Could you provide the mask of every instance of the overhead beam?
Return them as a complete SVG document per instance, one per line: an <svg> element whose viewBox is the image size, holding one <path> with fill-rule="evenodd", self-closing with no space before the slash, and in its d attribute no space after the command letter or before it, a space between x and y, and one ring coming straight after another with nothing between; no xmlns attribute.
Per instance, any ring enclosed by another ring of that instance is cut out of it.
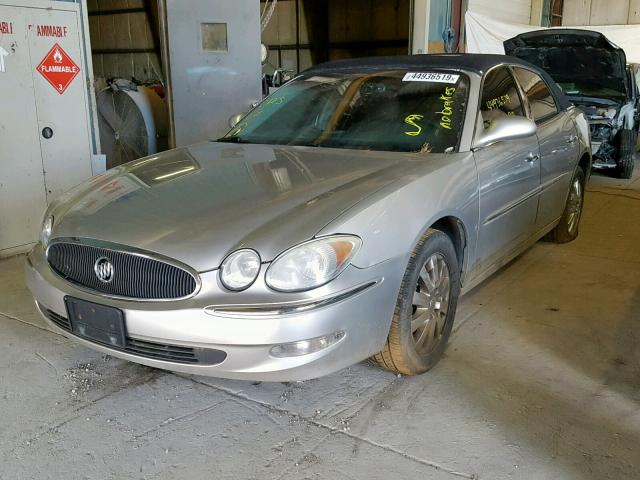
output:
<svg viewBox="0 0 640 480"><path fill-rule="evenodd" d="M144 7L137 7L135 8L127 8L106 10L102 10L92 11L88 12L88 16L96 16L115 15L136 13L140 13L146 11Z"/></svg>

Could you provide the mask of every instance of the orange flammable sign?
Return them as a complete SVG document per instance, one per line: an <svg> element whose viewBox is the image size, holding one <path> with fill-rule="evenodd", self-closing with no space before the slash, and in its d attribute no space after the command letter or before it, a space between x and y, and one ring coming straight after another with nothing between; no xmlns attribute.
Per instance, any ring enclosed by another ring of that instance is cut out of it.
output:
<svg viewBox="0 0 640 480"><path fill-rule="evenodd" d="M64 50L56 43L47 54L36 69L56 90L59 94L63 94L67 88L80 71L80 69Z"/></svg>

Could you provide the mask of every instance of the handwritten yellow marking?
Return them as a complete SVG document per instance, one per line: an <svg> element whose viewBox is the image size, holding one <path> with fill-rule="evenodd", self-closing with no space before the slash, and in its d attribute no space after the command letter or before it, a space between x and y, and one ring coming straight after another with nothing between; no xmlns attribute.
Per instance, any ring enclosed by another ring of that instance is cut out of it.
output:
<svg viewBox="0 0 640 480"><path fill-rule="evenodd" d="M416 128L416 131L405 131L404 134L411 136L417 136L422 132L422 127L415 122L424 118L423 115L416 114L412 114L407 116L404 120L405 123Z"/></svg>
<svg viewBox="0 0 640 480"><path fill-rule="evenodd" d="M488 110L492 110L497 109L502 107L510 102L510 96L507 94L505 94L487 101L486 104Z"/></svg>
<svg viewBox="0 0 640 480"><path fill-rule="evenodd" d="M272 98L268 98L265 102L266 105L280 105L286 102L286 98L284 97L270 97Z"/></svg>
<svg viewBox="0 0 640 480"><path fill-rule="evenodd" d="M440 117L440 127L447 129L451 129L452 118L453 112L453 95L456 89L455 87L446 87L444 93L439 97L443 102L443 106L442 111L436 112Z"/></svg>

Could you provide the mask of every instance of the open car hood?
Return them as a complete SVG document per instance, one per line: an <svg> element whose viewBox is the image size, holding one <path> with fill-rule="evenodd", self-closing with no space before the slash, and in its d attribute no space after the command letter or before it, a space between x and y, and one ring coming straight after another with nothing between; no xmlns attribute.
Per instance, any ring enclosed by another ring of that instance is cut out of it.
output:
<svg viewBox="0 0 640 480"><path fill-rule="evenodd" d="M603 34L594 31L577 29L559 29L555 28L524 33L505 41L504 45L505 53L527 61L547 71L554 81L560 84L579 84L594 89L610 89L627 96L626 56L623 50L608 40ZM571 95L571 91L565 88L565 94Z"/></svg>

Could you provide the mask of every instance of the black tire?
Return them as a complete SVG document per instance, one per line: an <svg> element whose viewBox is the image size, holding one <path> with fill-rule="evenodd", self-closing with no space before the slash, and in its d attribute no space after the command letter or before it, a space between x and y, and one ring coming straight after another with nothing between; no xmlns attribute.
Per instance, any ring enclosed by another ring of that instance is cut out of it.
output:
<svg viewBox="0 0 640 480"><path fill-rule="evenodd" d="M580 167L578 167L571 182L564 211L560 221L556 227L549 233L548 238L555 243L567 243L576 239L579 233L579 225L583 209L584 199L585 173ZM575 198L576 193L574 189L577 181L579 187L578 198ZM576 212L572 208L576 206L576 201L578 206L577 217L573 217L572 214Z"/></svg>
<svg viewBox="0 0 640 480"><path fill-rule="evenodd" d="M394 372L409 375L424 373L433 367L443 355L453 326L460 289L460 273L454 245L448 236L439 230L429 229L421 238L413 251L403 278L386 344L384 350L372 357L373 362L381 367ZM440 270L445 278L445 266L448 277L448 289L441 285L440 293L448 290L448 301L441 295L427 293L424 275L431 279L430 272L436 277L434 271ZM417 324L424 313L427 318L432 311L434 316L424 326L423 334L427 332L428 325L433 328L433 342L418 348L415 335L420 335L420 331L412 329L412 318ZM414 294L420 297L419 301L429 297L432 307L414 307ZM427 261L435 258L438 266L430 270ZM446 312L442 311L446 301ZM418 313L420 308L423 314Z"/></svg>
<svg viewBox="0 0 640 480"><path fill-rule="evenodd" d="M619 132L619 148L616 172L618 178L625 179L631 178L634 170L634 158L636 149L636 145L638 133L634 130L624 129Z"/></svg>

